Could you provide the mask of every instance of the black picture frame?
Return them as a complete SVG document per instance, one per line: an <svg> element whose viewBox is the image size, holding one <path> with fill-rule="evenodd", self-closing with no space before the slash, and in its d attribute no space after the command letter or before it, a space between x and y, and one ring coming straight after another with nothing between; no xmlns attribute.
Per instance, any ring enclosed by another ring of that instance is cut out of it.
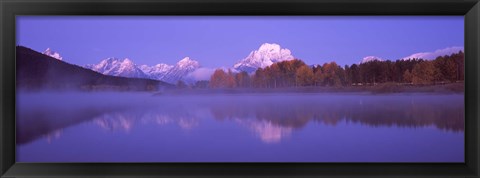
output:
<svg viewBox="0 0 480 178"><path fill-rule="evenodd" d="M1 38L0 49L1 58L0 87L1 114L0 125L0 173L1 177L89 177L110 176L133 177L181 177L226 176L237 177L250 176L254 177L297 176L330 177L401 177L405 176L420 177L479 177L480 166L479 161L479 97L478 93L480 48L480 4L478 0L296 0L177 0L69 0L0 0L0 34ZM70 163L66 164L56 163L15 163L15 19L16 15L464 15L465 19L465 157L465 163L304 163Z"/></svg>

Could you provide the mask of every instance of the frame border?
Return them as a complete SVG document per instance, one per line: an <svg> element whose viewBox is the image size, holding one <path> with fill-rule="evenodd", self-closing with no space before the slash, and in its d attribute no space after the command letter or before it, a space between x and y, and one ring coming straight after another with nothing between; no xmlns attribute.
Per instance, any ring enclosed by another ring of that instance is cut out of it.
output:
<svg viewBox="0 0 480 178"><path fill-rule="evenodd" d="M78 177L119 176L123 177L154 176L162 177L239 176L273 177L278 176L350 177L382 176L400 177L407 176L430 177L479 177L479 147L479 135L480 131L478 104L480 98L478 85L480 64L480 5L479 0L327 0L228 0L206 0L202 1L196 0L106 0L100 1L84 0L0 0L0 40L0 53L1 57L0 64L0 101L2 106L0 110L0 177L45 177L62 176ZM15 156L15 19L15 15L465 15L465 76L465 163L334 163L70 163L66 164L54 163L15 163Z"/></svg>

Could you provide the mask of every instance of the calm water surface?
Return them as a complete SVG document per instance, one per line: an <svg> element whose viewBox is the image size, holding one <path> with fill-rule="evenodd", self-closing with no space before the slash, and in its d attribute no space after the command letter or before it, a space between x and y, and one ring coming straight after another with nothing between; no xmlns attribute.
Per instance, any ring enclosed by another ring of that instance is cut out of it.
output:
<svg viewBox="0 0 480 178"><path fill-rule="evenodd" d="M155 96L145 93L35 93L20 93L17 97L17 162L24 162L464 162L464 102L463 95L451 94L390 94L382 95L360 94L291 94L215 94L193 95L165 95Z"/></svg>

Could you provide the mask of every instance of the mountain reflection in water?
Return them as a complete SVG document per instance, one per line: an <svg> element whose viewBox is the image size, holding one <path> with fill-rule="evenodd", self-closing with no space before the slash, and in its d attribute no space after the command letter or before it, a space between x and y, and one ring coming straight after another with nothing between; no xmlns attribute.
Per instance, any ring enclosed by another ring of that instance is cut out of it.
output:
<svg viewBox="0 0 480 178"><path fill-rule="evenodd" d="M20 101L17 107L17 144L21 146L42 138L47 138L48 142L54 142L70 128L80 124L92 124L105 130L111 134L120 133L132 134L146 126L156 125L157 130L167 126L174 126L187 132L214 124L221 125L234 124L243 129L245 133L252 135L265 144L276 144L281 143L283 139L291 137L309 125L322 125L334 128L341 124L359 124L372 129L381 128L434 128L440 132L463 133L464 129L464 104L463 95L436 95L414 94L405 95L401 94L386 95L338 94L241 94L237 95L219 94L217 95L159 96L132 96L127 99L113 99L111 103L94 99L89 103L87 98L79 102L73 102L70 98L45 100L41 105L27 102L30 97L19 97ZM226 129L221 131L227 135L230 130ZM211 129L206 132L217 132L218 130Z"/></svg>

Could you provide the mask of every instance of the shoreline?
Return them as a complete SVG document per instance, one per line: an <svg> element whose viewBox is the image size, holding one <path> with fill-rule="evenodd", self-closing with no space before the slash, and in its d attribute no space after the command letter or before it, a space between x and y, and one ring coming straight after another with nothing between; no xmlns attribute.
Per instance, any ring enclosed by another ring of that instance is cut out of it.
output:
<svg viewBox="0 0 480 178"><path fill-rule="evenodd" d="M17 90L17 93L97 93L140 93L151 94L155 96L166 95L179 95L210 94L263 94L294 93L338 93L353 94L357 93L362 94L400 94L404 93L407 94L411 93L432 94L464 94L465 85L462 81L457 83L452 83L437 85L413 85L393 83L384 83L375 85L361 86L350 86L328 87L311 86L301 87L275 88L174 88L152 91L120 90L108 89L92 91L78 90L51 90L47 89L41 90Z"/></svg>
<svg viewBox="0 0 480 178"><path fill-rule="evenodd" d="M218 89L204 88L189 89L189 88L182 89L166 90L162 92L154 92L154 95L185 94L240 94L253 93L257 94L280 93L354 93L377 94L399 94L404 93L447 94L464 94L464 82L460 83L452 83L440 85L407 85L392 83L386 83L373 86L364 86L332 87L317 87L313 86L303 87L277 88L222 88Z"/></svg>

